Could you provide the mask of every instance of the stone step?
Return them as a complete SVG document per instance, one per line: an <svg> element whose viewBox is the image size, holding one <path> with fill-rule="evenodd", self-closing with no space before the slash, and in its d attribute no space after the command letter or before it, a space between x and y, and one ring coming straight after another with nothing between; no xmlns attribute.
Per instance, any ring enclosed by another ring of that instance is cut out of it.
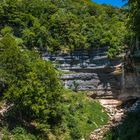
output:
<svg viewBox="0 0 140 140"><path fill-rule="evenodd" d="M78 67L67 67L63 69L59 69L62 70L68 70L72 72L88 73L102 72L106 72L109 73L113 72L116 68L113 66L109 66L103 65L105 66L92 67L94 68L88 67L82 67L84 68Z"/></svg>
<svg viewBox="0 0 140 140"><path fill-rule="evenodd" d="M107 78L105 79L107 80L98 78L94 78L92 79L84 80L78 79L80 80L73 79L75 80L64 80L63 78L63 82L65 86L70 87L77 87L79 89L83 89L84 87L84 90L87 86L88 89L93 89L98 91L99 90L114 90L112 89L116 90L114 89L119 90L120 88L121 82L119 80L121 79L117 78L119 79Z"/></svg>
<svg viewBox="0 0 140 140"><path fill-rule="evenodd" d="M72 74L64 74L61 76L60 77L61 80L68 80L66 81L73 80L84 80L82 81L86 80L84 81L89 80L93 80L91 79L95 80L93 79L97 80L95 79L99 80L103 80L101 81L105 80L104 81L108 79L112 79L110 80L114 79L114 74L115 73L99 73L101 74L95 73L74 73ZM121 73L120 76L118 75L115 76L117 78L121 78Z"/></svg>
<svg viewBox="0 0 140 140"><path fill-rule="evenodd" d="M116 99L116 97L112 96L97 96L96 99Z"/></svg>

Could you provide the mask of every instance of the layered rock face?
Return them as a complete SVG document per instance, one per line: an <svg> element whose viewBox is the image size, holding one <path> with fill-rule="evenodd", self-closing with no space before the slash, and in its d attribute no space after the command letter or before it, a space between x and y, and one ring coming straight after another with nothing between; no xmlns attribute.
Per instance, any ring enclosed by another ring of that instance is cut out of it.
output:
<svg viewBox="0 0 140 140"><path fill-rule="evenodd" d="M131 98L140 97L140 47L134 47L132 51L127 54L129 55L126 55L125 65L124 80L122 91L123 94L120 95L121 98L125 98L126 96L130 98L131 96Z"/></svg>
<svg viewBox="0 0 140 140"><path fill-rule="evenodd" d="M131 98L140 97L140 75L138 75L135 73L125 73L125 77L124 75L125 81L123 82L125 82L123 86L121 87L123 87L122 90L122 95L121 93L119 97L121 98L125 98L128 97L128 99Z"/></svg>
<svg viewBox="0 0 140 140"><path fill-rule="evenodd" d="M102 95L106 94L110 95L114 94L114 96L120 93L122 86L122 64L120 59L119 58L111 60L107 57L107 53L108 47L103 47L105 48L101 48L93 49L88 51L84 50L77 50L67 55L61 55L51 56L53 55L47 56L49 55L42 57L46 60L50 60L53 61L53 62L57 68L57 69L61 70L63 74L62 73L61 79L62 79L65 86L65 87L70 88L76 91L95 91L98 95Z"/></svg>

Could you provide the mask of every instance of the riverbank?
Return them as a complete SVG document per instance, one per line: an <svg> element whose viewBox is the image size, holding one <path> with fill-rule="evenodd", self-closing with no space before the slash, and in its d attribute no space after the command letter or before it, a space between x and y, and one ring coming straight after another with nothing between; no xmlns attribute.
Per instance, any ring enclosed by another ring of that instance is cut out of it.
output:
<svg viewBox="0 0 140 140"><path fill-rule="evenodd" d="M98 100L103 107L104 107L108 114L109 118L109 120L107 124L98 129L97 129L90 134L90 140L102 140L105 133L107 133L107 131L108 131L113 127L117 125L118 125L124 116L124 112L126 112L121 108L118 107L122 104L122 101L113 99L100 99Z"/></svg>

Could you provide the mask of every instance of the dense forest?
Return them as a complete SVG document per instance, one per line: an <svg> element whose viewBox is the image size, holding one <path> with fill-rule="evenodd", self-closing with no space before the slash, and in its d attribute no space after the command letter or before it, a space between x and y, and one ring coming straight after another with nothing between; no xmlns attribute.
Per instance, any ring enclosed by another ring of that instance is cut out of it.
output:
<svg viewBox="0 0 140 140"><path fill-rule="evenodd" d="M123 50L129 43L132 30L138 34L140 33L138 15L140 2L138 0L130 1L130 8L118 8L108 5L99 5L89 0L1 0L0 3L0 81L1 106L8 106L8 110L0 122L0 130L2 134L2 139L7 140L11 139L18 140L77 140L87 137L91 131L108 122L108 117L101 105L97 102L92 102L86 97L84 93L78 93L78 94L64 88L59 77L60 72L54 68L51 62L45 61L41 58L42 54L47 52L54 53L67 53L76 49L88 49L96 47L100 47L109 46L108 56L112 58L124 51ZM130 9L131 14L127 14Z"/></svg>
<svg viewBox="0 0 140 140"><path fill-rule="evenodd" d="M15 37L20 38L24 45L29 49L36 49L43 52L45 51L56 52L60 52L65 53L77 48L88 48L106 46L111 46L109 51L110 57L116 56L116 53L120 51L122 46L127 43L125 39L127 35L127 31L125 26L127 19L127 10L122 8L123 9L116 8L109 5L98 5L94 3L89 0L79 0L81 1L73 0L62 0L64 1L56 0L33 0L29 1L25 0L20 0L22 1L16 0L12 1L8 0L2 0L0 3L1 7L0 14L1 24L0 22L1 34L4 35L11 32Z"/></svg>

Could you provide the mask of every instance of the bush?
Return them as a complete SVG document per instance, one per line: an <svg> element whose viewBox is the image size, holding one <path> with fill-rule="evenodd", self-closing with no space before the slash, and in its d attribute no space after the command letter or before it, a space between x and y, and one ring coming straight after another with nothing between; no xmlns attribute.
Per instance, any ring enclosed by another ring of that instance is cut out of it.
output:
<svg viewBox="0 0 140 140"><path fill-rule="evenodd" d="M70 130L70 134L73 140L80 140L82 137L82 135L79 129L77 128L79 127L75 127Z"/></svg>
<svg viewBox="0 0 140 140"><path fill-rule="evenodd" d="M50 62L45 62L47 61L42 60L36 52L32 52L25 49L20 46L19 45L14 37L10 35L6 35L3 39L0 40L0 50L2 50L2 53L0 53L0 71L6 72L2 75L2 77L3 81L2 81L6 88L2 91L4 95L4 99L6 99L7 103L13 104L12 110L11 111L16 119L17 120L24 120L28 122L32 122L32 121L36 122L36 124L44 125L48 128L57 125L61 124L63 115L62 113L63 111L61 102L62 98L63 88L59 79L56 71Z"/></svg>
<svg viewBox="0 0 140 140"><path fill-rule="evenodd" d="M16 140L37 140L37 139L34 135L27 133L27 132L24 128L20 127L17 127L12 131L13 135L13 139Z"/></svg>

